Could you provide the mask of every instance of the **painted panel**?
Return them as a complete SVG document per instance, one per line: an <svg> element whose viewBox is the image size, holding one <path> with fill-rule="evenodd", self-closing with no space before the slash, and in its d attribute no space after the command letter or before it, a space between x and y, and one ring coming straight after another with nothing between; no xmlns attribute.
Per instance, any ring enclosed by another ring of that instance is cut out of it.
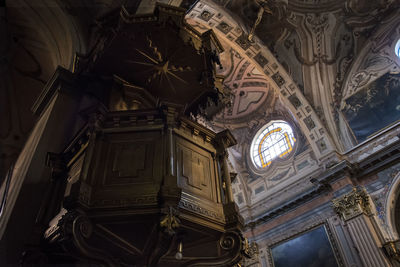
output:
<svg viewBox="0 0 400 267"><path fill-rule="evenodd" d="M358 142L362 142L375 133L400 119L400 74L393 74L387 73L350 97L345 100L345 107L342 111Z"/></svg>
<svg viewBox="0 0 400 267"><path fill-rule="evenodd" d="M286 267L290 266L303 267L337 267L338 265L333 251L324 226L319 227L314 229L301 235L279 244L271 248L271 254L273 259L274 267Z"/></svg>

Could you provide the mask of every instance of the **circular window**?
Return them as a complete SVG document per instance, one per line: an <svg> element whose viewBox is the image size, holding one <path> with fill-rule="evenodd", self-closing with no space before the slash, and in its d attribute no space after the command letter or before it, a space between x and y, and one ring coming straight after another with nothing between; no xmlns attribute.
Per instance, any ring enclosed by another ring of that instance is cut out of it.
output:
<svg viewBox="0 0 400 267"><path fill-rule="evenodd" d="M396 44L395 49L395 54L398 55L396 56L400 58L400 39L399 39Z"/></svg>
<svg viewBox="0 0 400 267"><path fill-rule="evenodd" d="M294 136L293 131L289 124L283 121L272 121L259 130L252 142L250 154L251 154L251 158L255 166L259 168L264 168L270 165L273 160L277 158L283 158L289 155L289 154L293 149L296 140Z"/></svg>

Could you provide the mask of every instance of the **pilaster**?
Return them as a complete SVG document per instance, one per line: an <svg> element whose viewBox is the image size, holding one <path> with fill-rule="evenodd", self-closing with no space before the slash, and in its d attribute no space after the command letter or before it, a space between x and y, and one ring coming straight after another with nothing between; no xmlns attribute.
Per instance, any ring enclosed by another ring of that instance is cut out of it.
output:
<svg viewBox="0 0 400 267"><path fill-rule="evenodd" d="M353 188L353 191L339 198L332 200L334 209L339 216L344 222L349 232L351 238L360 256L362 262L364 266L383 267L390 266L381 249L381 243L378 237L380 233L377 233L372 220L372 208L370 198L365 189L357 188Z"/></svg>

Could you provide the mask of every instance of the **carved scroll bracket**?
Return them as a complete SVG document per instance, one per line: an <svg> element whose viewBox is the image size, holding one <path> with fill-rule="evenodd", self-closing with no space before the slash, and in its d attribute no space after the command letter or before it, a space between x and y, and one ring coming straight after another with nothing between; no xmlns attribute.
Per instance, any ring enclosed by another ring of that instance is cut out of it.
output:
<svg viewBox="0 0 400 267"><path fill-rule="evenodd" d="M119 266L116 260L105 251L91 245L90 243L95 243L90 240L94 231L94 225L87 216L77 211L69 211L61 217L57 225L54 227L47 230L44 236L46 240L50 243L58 242L64 251L73 255L79 255L79 257L92 263L105 265L106 266Z"/></svg>

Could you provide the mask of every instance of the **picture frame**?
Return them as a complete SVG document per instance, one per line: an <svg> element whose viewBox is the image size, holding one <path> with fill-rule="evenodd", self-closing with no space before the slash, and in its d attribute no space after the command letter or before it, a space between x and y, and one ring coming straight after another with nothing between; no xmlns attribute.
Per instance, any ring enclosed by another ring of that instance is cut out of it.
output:
<svg viewBox="0 0 400 267"><path fill-rule="evenodd" d="M344 266L338 251L337 246L328 225L324 223L322 223L279 241L273 244L269 248L269 258L270 266L277 267L287 266L306 267L339 267Z"/></svg>

